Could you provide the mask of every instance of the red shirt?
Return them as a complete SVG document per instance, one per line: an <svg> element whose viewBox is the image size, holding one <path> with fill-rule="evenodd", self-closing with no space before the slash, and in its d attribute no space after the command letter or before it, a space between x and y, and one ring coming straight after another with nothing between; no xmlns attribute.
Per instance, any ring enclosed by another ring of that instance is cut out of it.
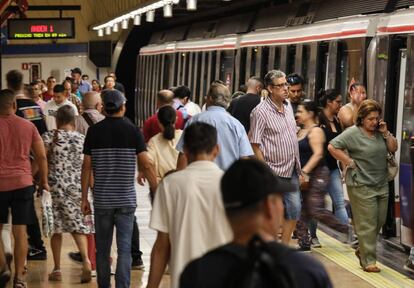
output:
<svg viewBox="0 0 414 288"><path fill-rule="evenodd" d="M161 132L161 130L159 126L157 117L157 113L156 113L151 116L144 122L143 131L145 142L148 142L152 137ZM175 125L175 128L183 130L184 128L185 123L183 117L182 112L178 111L176 111L177 117Z"/></svg>
<svg viewBox="0 0 414 288"><path fill-rule="evenodd" d="M6 117L0 117L0 192L11 191L33 185L30 160L29 156L32 143L42 140L34 124L14 114Z"/></svg>
<svg viewBox="0 0 414 288"><path fill-rule="evenodd" d="M53 98L53 94L49 94L47 90L46 92L42 93L43 100L46 102L47 102Z"/></svg>

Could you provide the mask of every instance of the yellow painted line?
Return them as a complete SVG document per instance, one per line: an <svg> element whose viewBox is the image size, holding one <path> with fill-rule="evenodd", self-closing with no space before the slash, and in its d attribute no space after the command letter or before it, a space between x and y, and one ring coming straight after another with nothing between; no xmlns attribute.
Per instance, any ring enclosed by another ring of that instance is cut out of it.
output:
<svg viewBox="0 0 414 288"><path fill-rule="evenodd" d="M355 257L354 251L348 244L344 244L323 232L318 229L318 237L323 248L312 249L312 251L320 254L331 260L348 271L352 273L374 286L380 288L414 288L414 281L402 274L378 262L377 264L381 269L381 273L368 273L363 271L356 256Z"/></svg>

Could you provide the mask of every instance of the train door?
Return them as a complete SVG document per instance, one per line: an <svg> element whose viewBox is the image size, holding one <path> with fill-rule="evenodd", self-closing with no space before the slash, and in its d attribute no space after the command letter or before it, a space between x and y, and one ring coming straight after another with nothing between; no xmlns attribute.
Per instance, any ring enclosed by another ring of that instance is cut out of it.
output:
<svg viewBox="0 0 414 288"><path fill-rule="evenodd" d="M412 78L414 69L408 66L414 64L413 58L407 60L407 49L399 49L399 59L398 97L396 131L396 135L399 145L399 149L396 154L396 158L399 162L400 168L399 174L395 180L395 201L396 199L397 234L400 238L401 244L411 247L414 243L411 237L411 230L413 226L412 212L413 208L412 206L414 199L413 171L414 155L413 151L414 145L414 106L412 90L413 81Z"/></svg>

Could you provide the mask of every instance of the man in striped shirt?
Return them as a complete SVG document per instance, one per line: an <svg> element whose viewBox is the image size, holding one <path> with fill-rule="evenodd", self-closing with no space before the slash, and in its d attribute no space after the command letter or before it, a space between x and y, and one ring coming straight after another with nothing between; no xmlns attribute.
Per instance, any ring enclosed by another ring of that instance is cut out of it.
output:
<svg viewBox="0 0 414 288"><path fill-rule="evenodd" d="M147 155L146 148L143 136L137 127L124 117L126 99L119 90L104 90L101 94L104 103L104 107L107 117L103 120L89 128L85 139L84 150L84 160L82 168L82 210L85 215L92 213L87 197L89 188L92 184L90 180L93 168L93 188L95 223L97 275L98 286L103 288L110 287L110 265L109 261L114 225L116 228L116 233L118 257L115 279L116 287L130 287L131 253L131 243L133 228L134 215L136 207L136 193L134 184L137 159L139 165L154 192L157 184L155 172Z"/></svg>
<svg viewBox="0 0 414 288"><path fill-rule="evenodd" d="M277 70L272 70L267 73L264 80L269 96L252 111L250 118L250 127L249 138L253 148L256 157L268 164L269 166L278 176L291 179L298 191L284 194L285 218L283 226L282 241L284 244L288 244L297 221L300 217L301 211L301 201L300 197L298 176L301 172L299 156L299 150L296 132L297 130L294 116L291 104L286 100L288 96L288 83L284 72Z"/></svg>

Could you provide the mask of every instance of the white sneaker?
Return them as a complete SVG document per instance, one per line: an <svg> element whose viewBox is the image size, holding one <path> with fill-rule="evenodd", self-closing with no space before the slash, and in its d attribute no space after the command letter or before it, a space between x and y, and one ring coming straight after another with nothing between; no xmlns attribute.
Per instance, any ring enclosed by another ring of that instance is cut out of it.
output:
<svg viewBox="0 0 414 288"><path fill-rule="evenodd" d="M410 260L407 260L404 266L402 267L407 271L413 273L414 273L414 262Z"/></svg>
<svg viewBox="0 0 414 288"><path fill-rule="evenodd" d="M314 248L321 248L322 246L319 241L318 238L314 237L316 238L312 238L311 241L311 247Z"/></svg>

